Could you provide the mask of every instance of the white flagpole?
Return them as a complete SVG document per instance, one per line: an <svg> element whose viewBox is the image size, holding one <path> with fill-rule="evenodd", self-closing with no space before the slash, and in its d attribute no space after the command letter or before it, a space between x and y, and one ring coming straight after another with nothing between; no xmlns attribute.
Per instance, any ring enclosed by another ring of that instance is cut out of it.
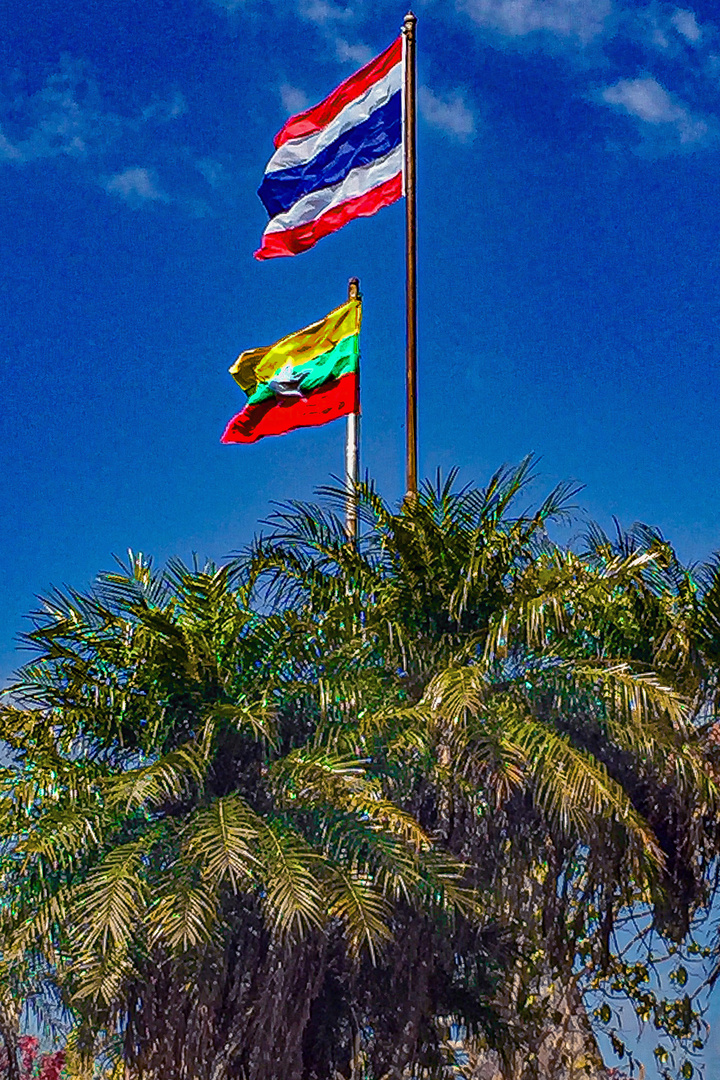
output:
<svg viewBox="0 0 720 1080"><path fill-rule="evenodd" d="M359 445L360 373L358 364L356 383L357 388L355 406L354 411L346 416L345 467L346 509L346 531L349 539L354 542L357 538L358 528L356 490L358 479ZM358 278L350 278L348 284L348 301L360 299L359 282Z"/></svg>

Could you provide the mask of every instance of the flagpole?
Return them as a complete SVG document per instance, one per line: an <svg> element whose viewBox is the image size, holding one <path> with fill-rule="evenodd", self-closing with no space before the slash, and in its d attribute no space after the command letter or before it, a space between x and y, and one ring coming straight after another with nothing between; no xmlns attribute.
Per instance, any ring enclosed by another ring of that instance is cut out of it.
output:
<svg viewBox="0 0 720 1080"><path fill-rule="evenodd" d="M406 485L407 497L411 499L417 495L417 231L416 208L416 29L417 17L409 11L403 21L404 57L403 171L406 217Z"/></svg>
<svg viewBox="0 0 720 1080"><path fill-rule="evenodd" d="M346 510L346 531L350 540L355 541L357 537L358 526L357 515L356 487L358 480L359 436L360 386L360 371L358 366L356 381L356 397L354 411L346 416L345 464ZM349 279L348 286L348 301L360 299L359 279L354 277Z"/></svg>

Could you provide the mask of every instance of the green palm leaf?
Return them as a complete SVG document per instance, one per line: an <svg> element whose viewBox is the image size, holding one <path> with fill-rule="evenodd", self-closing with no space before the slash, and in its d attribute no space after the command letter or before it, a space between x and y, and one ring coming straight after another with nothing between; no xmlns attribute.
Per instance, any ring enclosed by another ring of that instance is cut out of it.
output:
<svg viewBox="0 0 720 1080"><path fill-rule="evenodd" d="M144 845L138 842L119 845L107 853L99 864L90 871L85 880L75 891L72 916L80 930L80 939L85 950L91 950L98 944L102 950L126 950L134 935L134 927L142 920L148 897L147 883L141 871Z"/></svg>
<svg viewBox="0 0 720 1080"><path fill-rule="evenodd" d="M123 772L108 779L101 786L108 808L123 808L126 813L142 806L154 807L167 802L180 802L189 795L191 784L202 785L206 770L206 762L194 742L179 747L164 755L156 762Z"/></svg>
<svg viewBox="0 0 720 1080"><path fill-rule="evenodd" d="M218 921L218 907L216 895L206 881L192 883L191 876L188 872L184 879L170 881L166 892L159 895L152 903L147 914L147 924L149 931L149 941L151 945L164 944L172 951L179 952L205 944L211 940L212 932Z"/></svg>
<svg viewBox="0 0 720 1080"><path fill-rule="evenodd" d="M351 955L357 959L364 947L368 949L372 963L376 963L376 951L383 941L391 940L392 934L388 924L391 913L390 905L374 886L369 876L335 870L324 887L329 917L338 919L342 922Z"/></svg>
<svg viewBox="0 0 720 1080"><path fill-rule="evenodd" d="M301 939L313 928L320 928L326 919L327 909L318 878L323 869L321 857L306 844L301 837L280 820L269 821L260 838L260 853L262 860L262 905L269 923L282 939Z"/></svg>
<svg viewBox="0 0 720 1080"><path fill-rule="evenodd" d="M255 877L259 866L259 849L266 832L266 828L238 793L212 801L210 806L195 813L188 825L186 844L188 859L196 863L204 880L215 890L227 879L233 892L246 888Z"/></svg>

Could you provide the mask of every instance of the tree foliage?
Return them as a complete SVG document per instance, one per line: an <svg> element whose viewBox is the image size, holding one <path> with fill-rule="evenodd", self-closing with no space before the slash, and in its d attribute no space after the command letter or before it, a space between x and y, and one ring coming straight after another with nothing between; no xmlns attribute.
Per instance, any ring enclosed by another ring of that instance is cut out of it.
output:
<svg viewBox="0 0 720 1080"><path fill-rule="evenodd" d="M679 943L709 896L718 795L708 731L717 697L718 566L693 577L658 533L640 528L612 539L594 528L579 550L551 542L546 529L572 512L573 488L562 486L531 510L517 511L531 472L528 463L496 474L484 490L457 490L453 474L394 511L367 482L357 488L361 539L349 544L339 515L344 493L328 491L324 505L283 508L246 556L224 567L171 565L162 573L140 556L100 580L90 593L56 592L46 601L27 640L34 651L0 716L0 734L16 756L0 776L3 900L0 941L9 979L51 978L75 1021L69 1054L81 1065L99 1053L120 1058L144 1077L310 1079L456 1075L463 1062L491 1050L515 1077L535 1075L563 1050L548 1041L549 1016L582 1018L581 993L620 985L621 928L628 912L645 911L654 933ZM682 1038L697 1037L693 1006L654 1014L659 1026Z"/></svg>

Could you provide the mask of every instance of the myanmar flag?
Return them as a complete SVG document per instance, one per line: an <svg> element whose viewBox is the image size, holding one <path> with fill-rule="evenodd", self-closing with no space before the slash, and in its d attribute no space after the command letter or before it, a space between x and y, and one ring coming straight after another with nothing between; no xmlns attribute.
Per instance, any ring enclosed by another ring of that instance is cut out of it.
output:
<svg viewBox="0 0 720 1080"><path fill-rule="evenodd" d="M358 410L358 369L361 302L353 299L330 313L323 319L268 346L242 352L229 371L248 396L244 409L231 420L222 437L222 443L251 443L269 435L279 435L300 427L320 425Z"/></svg>

